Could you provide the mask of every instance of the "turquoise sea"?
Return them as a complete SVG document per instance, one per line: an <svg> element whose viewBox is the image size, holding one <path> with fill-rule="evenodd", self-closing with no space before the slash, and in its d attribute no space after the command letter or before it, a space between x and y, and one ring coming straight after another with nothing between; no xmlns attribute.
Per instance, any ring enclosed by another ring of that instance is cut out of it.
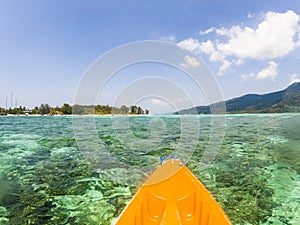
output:
<svg viewBox="0 0 300 225"><path fill-rule="evenodd" d="M261 224L263 225L300 224L300 114L270 114L266 115L227 115L222 118L226 123L219 134L212 134L214 116L190 116L200 124L190 122L188 131L183 134L181 121L189 116L163 116L124 117L116 125L111 117L79 117L74 129L72 117L36 117L30 116L0 117L0 225L44 224L79 224L111 224L134 194L148 174L159 165L159 157L173 155L176 148L181 145L191 157L187 158L186 164L205 185L224 209L235 225ZM219 138L221 145L210 143L213 135ZM202 158L213 150L213 157L208 161ZM199 137L193 139L195 132L199 132ZM91 135L91 121L95 136Z"/></svg>

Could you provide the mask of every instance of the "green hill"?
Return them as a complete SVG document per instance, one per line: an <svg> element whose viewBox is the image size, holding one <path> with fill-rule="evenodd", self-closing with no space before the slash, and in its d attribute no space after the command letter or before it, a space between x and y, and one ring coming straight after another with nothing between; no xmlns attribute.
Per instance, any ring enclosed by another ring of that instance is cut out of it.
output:
<svg viewBox="0 0 300 225"><path fill-rule="evenodd" d="M300 112L300 82L292 84L284 90L261 95L257 94L249 94L236 98L225 101L226 109L226 113L275 113L296 112ZM210 114L210 105L206 106L199 106L189 109L182 110L174 114ZM215 106L221 103L215 103L214 106Z"/></svg>

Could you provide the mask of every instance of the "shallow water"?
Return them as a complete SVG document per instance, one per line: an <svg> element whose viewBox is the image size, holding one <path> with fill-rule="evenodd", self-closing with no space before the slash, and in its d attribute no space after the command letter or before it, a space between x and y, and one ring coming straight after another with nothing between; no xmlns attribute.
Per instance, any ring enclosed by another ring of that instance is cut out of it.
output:
<svg viewBox="0 0 300 225"><path fill-rule="evenodd" d="M148 174L159 164L159 156L175 155L180 156L194 173L206 186L224 209L234 224L300 224L300 114L273 114L271 115L228 115L224 117L214 116L226 122L225 126L214 130L215 124L211 116L193 116L187 117L173 116L123 117L113 120L109 117L74 117L75 129L71 117L0 117L0 224L110 224L119 214ZM222 139L221 146L215 138ZM208 154L212 157L205 158Z"/></svg>

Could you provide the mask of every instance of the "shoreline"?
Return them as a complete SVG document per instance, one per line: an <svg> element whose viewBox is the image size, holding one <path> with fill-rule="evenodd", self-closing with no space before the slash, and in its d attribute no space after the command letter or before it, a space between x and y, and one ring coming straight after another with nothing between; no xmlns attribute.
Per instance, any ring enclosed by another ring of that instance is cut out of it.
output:
<svg viewBox="0 0 300 225"><path fill-rule="evenodd" d="M82 117L86 116L91 117L89 116L104 117L121 116L137 117L142 116L154 116L154 115L147 114L149 115L141 114L101 114L103 115L97 114L73 114L55 115L51 115L47 114L43 115L39 114L27 114L29 115L21 114L17 114L19 115L13 114L9 114L5 115L0 115L0 117L65 117L82 116Z"/></svg>
<svg viewBox="0 0 300 225"><path fill-rule="evenodd" d="M175 117L182 116L204 116L202 117L211 116L265 116L292 115L299 115L300 113L300 112L286 112L282 113L237 113L231 114L233 113L219 114L149 114L145 115L141 114L140 115L136 114L137 115L127 114L105 114L101 115L95 114L86 114L82 115L78 114L58 115L48 115L32 114L26 115L22 114L16 115L12 114L4 115L0 115L0 119L2 117L143 117L164 116L171 116Z"/></svg>

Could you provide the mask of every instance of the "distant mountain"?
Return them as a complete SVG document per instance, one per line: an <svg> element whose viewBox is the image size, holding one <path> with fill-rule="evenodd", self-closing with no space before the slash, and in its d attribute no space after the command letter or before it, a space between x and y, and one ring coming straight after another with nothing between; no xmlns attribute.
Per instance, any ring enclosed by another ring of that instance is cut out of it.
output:
<svg viewBox="0 0 300 225"><path fill-rule="evenodd" d="M261 95L257 94L249 94L236 98L225 101L226 109L226 113L273 113L296 112L300 112L300 82L292 84L284 90ZM189 109L182 110L174 114L210 114L210 105L206 106L199 106ZM212 106L216 106L221 103L216 103Z"/></svg>

